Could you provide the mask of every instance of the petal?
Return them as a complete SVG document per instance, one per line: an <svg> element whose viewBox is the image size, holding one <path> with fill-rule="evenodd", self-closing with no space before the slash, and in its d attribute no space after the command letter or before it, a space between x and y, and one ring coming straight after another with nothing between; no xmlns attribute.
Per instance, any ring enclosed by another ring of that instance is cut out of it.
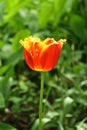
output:
<svg viewBox="0 0 87 130"><path fill-rule="evenodd" d="M31 36L29 37L24 39L24 41L22 40L19 41L22 46L28 51L32 43L31 40L32 37Z"/></svg>
<svg viewBox="0 0 87 130"><path fill-rule="evenodd" d="M29 37L24 39L24 41L22 40L19 41L20 43L27 51L31 49L30 48L34 45L33 44L36 42L40 43L40 39L38 37L34 37L30 36Z"/></svg>
<svg viewBox="0 0 87 130"><path fill-rule="evenodd" d="M41 66L44 71L50 71L52 68L53 70L53 68L57 63L58 59L59 59L62 47L61 44L55 43L56 44L51 44L47 45L47 47L42 53L40 59L41 57Z"/></svg>
<svg viewBox="0 0 87 130"><path fill-rule="evenodd" d="M43 42L45 45L52 44L56 42L57 43L53 38L48 38L43 41Z"/></svg>
<svg viewBox="0 0 87 130"><path fill-rule="evenodd" d="M32 52L34 65L35 70L37 70L41 69L40 58L40 54L42 47L41 47L39 42L34 42L32 48Z"/></svg>
<svg viewBox="0 0 87 130"><path fill-rule="evenodd" d="M33 58L29 52L25 49L24 50L24 57L27 64L33 71L34 69L34 65Z"/></svg>

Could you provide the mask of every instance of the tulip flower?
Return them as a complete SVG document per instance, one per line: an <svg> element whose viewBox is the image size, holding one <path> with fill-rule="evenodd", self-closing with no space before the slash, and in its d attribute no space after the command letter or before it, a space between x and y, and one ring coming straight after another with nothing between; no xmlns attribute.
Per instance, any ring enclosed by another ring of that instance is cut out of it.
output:
<svg viewBox="0 0 87 130"><path fill-rule="evenodd" d="M66 39L61 39L58 41L56 41L52 38L47 38L46 40L42 41L37 37L35 37L29 36L29 37L24 39L24 41L22 40L20 40L20 43L23 45L24 49L24 57L27 64L31 69L36 71L43 72L49 71L53 69L57 63L57 62L59 59L62 49L64 42L66 42ZM42 105L43 96L44 84L44 73L41 73L41 84L40 95L39 110L39 130L43 130L43 125L42 118L43 120Z"/></svg>
<svg viewBox="0 0 87 130"><path fill-rule="evenodd" d="M24 49L24 57L27 64L32 70L44 72L49 71L53 69L57 63L57 62L59 59L61 52L64 42L66 42L66 39L61 39L58 41L56 41L52 38L47 38L46 40L42 41L37 37L35 37L29 36L29 37L24 39L24 41L22 40L20 40L20 43L23 45Z"/></svg>

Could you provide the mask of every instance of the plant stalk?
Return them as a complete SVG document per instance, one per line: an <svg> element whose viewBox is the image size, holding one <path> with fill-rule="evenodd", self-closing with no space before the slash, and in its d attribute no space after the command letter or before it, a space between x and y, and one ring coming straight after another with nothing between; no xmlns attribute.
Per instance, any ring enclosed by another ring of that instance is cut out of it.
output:
<svg viewBox="0 0 87 130"><path fill-rule="evenodd" d="M42 72L41 75L41 82L40 95L39 108L39 130L43 130L43 121L42 123L43 115L43 105L42 100L43 102L43 98L44 84L44 72Z"/></svg>

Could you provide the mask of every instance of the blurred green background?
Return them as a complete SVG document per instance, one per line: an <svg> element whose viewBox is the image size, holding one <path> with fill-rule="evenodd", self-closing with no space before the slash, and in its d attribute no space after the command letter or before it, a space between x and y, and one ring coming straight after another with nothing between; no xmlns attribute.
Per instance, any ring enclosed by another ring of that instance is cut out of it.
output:
<svg viewBox="0 0 87 130"><path fill-rule="evenodd" d="M23 47L19 44L19 40L31 35L40 37L42 40L48 37L52 37L58 40L61 38L67 38L67 43L64 47L59 61L55 68L52 71L45 74L45 84L43 104L44 104L44 117L43 121L44 125L44 130L87 130L87 0L22 0L0 0L0 130L38 130L38 107L39 101L40 79L40 73L30 70L27 66L24 60L23 53Z"/></svg>

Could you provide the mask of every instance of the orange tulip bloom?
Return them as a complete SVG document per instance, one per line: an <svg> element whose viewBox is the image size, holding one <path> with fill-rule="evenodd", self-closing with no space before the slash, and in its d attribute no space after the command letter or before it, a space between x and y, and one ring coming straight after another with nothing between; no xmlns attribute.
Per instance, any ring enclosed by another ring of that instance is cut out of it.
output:
<svg viewBox="0 0 87 130"><path fill-rule="evenodd" d="M56 41L52 38L47 38L46 40L42 41L37 37L33 37L31 36L29 37L24 39L24 41L20 40L20 43L23 45L24 49L24 57L27 64L32 70L45 72L48 71L52 70L57 63L58 59L59 59L63 44L64 44L65 41L66 43L66 39L60 39L58 42Z"/></svg>

